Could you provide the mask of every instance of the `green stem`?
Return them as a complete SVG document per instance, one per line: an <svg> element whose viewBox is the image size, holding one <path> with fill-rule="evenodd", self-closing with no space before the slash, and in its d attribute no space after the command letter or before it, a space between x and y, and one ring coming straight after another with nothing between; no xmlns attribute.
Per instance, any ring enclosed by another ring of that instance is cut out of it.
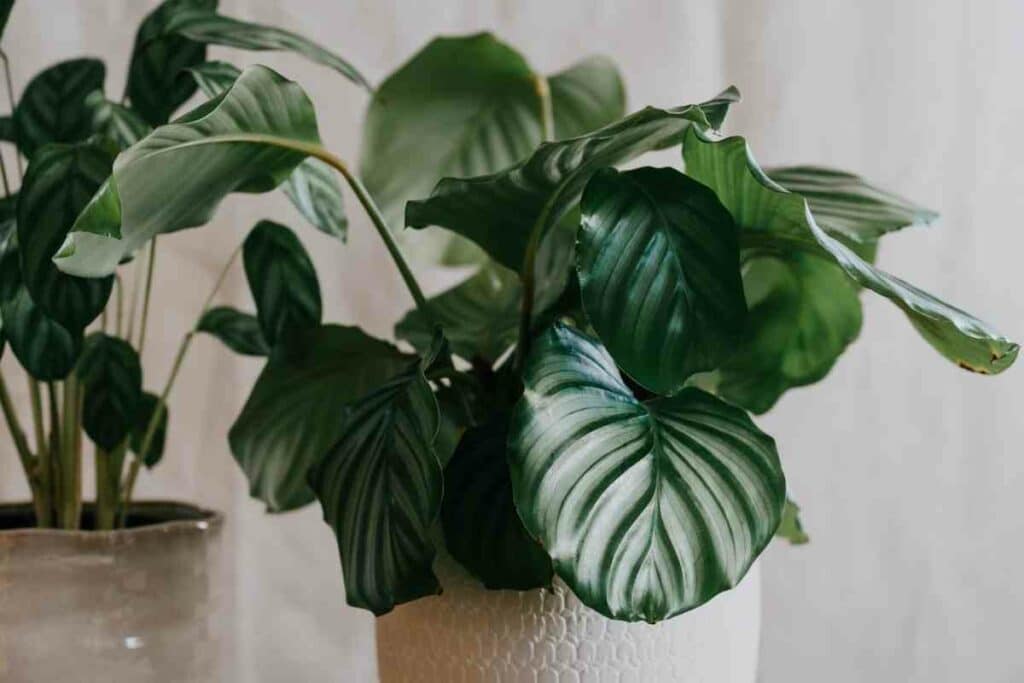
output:
<svg viewBox="0 0 1024 683"><path fill-rule="evenodd" d="M96 485L96 530L110 530L114 528L118 512L119 474L117 465L123 458L125 444L120 444L114 453L97 447L95 451Z"/></svg>
<svg viewBox="0 0 1024 683"><path fill-rule="evenodd" d="M44 527L49 525L48 507L37 475L35 459L30 450L28 442L19 420L4 378L0 374L0 405L20 459L32 496L37 526Z"/></svg>
<svg viewBox="0 0 1024 683"><path fill-rule="evenodd" d="M172 390L192 341L197 331L198 322L210 308L215 297L225 281L231 267L241 252L244 242L236 247L223 267L212 289L204 302L195 324L184 336L175 356L170 373L160 396L155 410L149 422L138 452L129 465L129 472L123 485L124 499L121 509L121 526L125 526L135 483L140 469L151 447L158 427L164 413L169 395Z"/></svg>
<svg viewBox="0 0 1024 683"><path fill-rule="evenodd" d="M148 318L156 256L156 251L157 239L155 236L150 243L148 254L145 284L145 289L143 297L143 305L140 324L138 344L137 346L139 355L141 356L144 346L148 322Z"/></svg>
<svg viewBox="0 0 1024 683"><path fill-rule="evenodd" d="M124 308L123 281L120 273L115 273L116 307L116 317L115 336L126 338L123 328L124 316Z"/></svg>
<svg viewBox="0 0 1024 683"><path fill-rule="evenodd" d="M81 503L81 474L82 466L81 459L77 457L76 433L78 406L78 384L76 375L72 372L64 382L62 420L59 424L62 489L62 527L66 529L77 529L80 525Z"/></svg>
<svg viewBox="0 0 1024 683"><path fill-rule="evenodd" d="M35 378L29 377L30 399L37 455L39 487L43 501L45 512L39 519L39 526L48 527L53 526L55 505L58 499L57 492L58 484L54 474L54 455L51 449L52 443L48 442L45 432L40 384Z"/></svg>

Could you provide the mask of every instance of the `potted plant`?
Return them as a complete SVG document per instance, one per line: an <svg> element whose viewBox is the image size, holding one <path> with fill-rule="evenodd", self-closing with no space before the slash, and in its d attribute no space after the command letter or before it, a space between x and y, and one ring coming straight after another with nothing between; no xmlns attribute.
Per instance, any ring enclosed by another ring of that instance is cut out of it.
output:
<svg viewBox="0 0 1024 683"><path fill-rule="evenodd" d="M118 155L106 180L51 244L54 265L77 286L96 286L165 233L205 224L227 193L269 191L286 182L293 200L316 227L344 236L338 176L349 186L394 260L416 306L395 327L398 346L350 326L325 323L315 271L297 236L287 227L262 221L240 247L256 313L209 307L196 325L242 353L266 357L265 366L229 435L231 451L248 477L252 494L276 513L318 501L337 538L348 602L379 614L378 649L383 680L527 680L566 672L656 680L753 681L758 611L756 582L741 581L774 534L803 538L773 441L747 415L767 410L785 390L820 380L860 330L860 289L869 289L898 305L925 340L950 360L972 371L996 374L1014 362L1018 347L975 319L872 265L883 234L934 216L847 173L809 167L762 170L741 138L716 133L739 94L732 88L703 103L626 113L622 81L609 61L593 57L551 76L538 75L516 51L486 34L434 40L375 89L343 59L288 33L229 19L179 2L163 4L163 37L255 49L295 49L371 90L359 175L320 142L313 105L299 86L269 69L193 61L189 73L211 99L168 125L164 122ZM434 226L458 236L445 245L445 262L473 265L470 278L433 298L423 294L392 230L402 224L418 230ZM615 170L648 151L682 147L681 167ZM173 372L145 428L155 432L175 376ZM682 616L738 584L730 596Z"/></svg>

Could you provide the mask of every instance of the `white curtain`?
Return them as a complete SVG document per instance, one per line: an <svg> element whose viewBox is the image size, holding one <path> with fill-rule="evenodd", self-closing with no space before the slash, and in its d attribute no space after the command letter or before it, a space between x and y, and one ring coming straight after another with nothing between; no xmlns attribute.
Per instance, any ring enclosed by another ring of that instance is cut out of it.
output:
<svg viewBox="0 0 1024 683"><path fill-rule="evenodd" d="M223 12L301 31L346 55L376 82L435 35L492 30L524 51L538 69L551 72L592 51L614 56L628 80L630 106L682 104L704 98L733 82L746 96L730 116L726 130L747 135L762 162L827 164L861 173L942 212L939 225L886 238L880 264L998 323L1010 336L1024 337L1024 299L1019 294L1024 198L1018 161L1024 154L1019 129L1024 97L1019 87L1024 6L1019 0L684 0L436 0L432 2L385 0L220 0ZM820 387L792 392L761 424L778 439L793 497L802 505L812 544L797 549L775 544L767 553L761 678L765 683L1024 681L1018 632L1024 599L1018 576L1024 553L1024 419L1024 381L1018 371L986 379L956 369L925 346L893 306L865 294L865 323L861 338ZM259 362L236 358L207 338L194 344L171 404L171 438L163 464L141 479L141 496L189 499L228 511L236 559L239 640L243 681L373 681L375 674L372 618L345 606L334 542L316 507L272 518L252 499L227 449L225 435L259 369ZM229 198L211 226L161 239L150 340L145 359L147 387L161 386L183 331L191 324L222 262L257 218L268 217L298 226L301 222L281 195ZM155 0L17 0L4 42L19 89L40 67L71 56L96 55L108 60L107 94L119 96L135 27ZM356 203L350 202L351 232L347 247L304 229L320 274L328 317L388 337L393 322L411 302ZM346 159L356 159L365 94L331 72L288 55L235 53L214 48L212 55L270 65L304 84L317 104L324 141ZM24 496L13 450L0 434L0 496ZM236 269L221 300L248 308L244 279ZM8 358L3 366L10 382L24 388ZM445 278L427 271L423 280L435 290Z"/></svg>

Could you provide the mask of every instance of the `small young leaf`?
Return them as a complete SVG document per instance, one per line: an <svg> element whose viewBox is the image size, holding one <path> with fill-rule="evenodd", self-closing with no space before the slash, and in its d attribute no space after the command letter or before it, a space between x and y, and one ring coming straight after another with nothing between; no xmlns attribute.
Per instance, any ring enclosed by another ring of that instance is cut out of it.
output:
<svg viewBox="0 0 1024 683"><path fill-rule="evenodd" d="M130 449L138 456L142 455L141 451L144 439L152 418L160 404L159 396L149 392L142 392L140 401L136 416L136 420L130 435ZM164 406L159 419L147 452L142 463L148 468L154 467L162 458L165 447L169 419L168 408Z"/></svg>
<svg viewBox="0 0 1024 683"><path fill-rule="evenodd" d="M255 316L230 307L225 306L209 309L201 318L196 329L201 332L205 332L214 336L232 350L242 355L261 356L267 356L270 352L270 348L265 339Z"/></svg>
<svg viewBox="0 0 1024 683"><path fill-rule="evenodd" d="M468 280L430 299L429 304L433 316L444 331L454 353L468 360L480 357L492 363L502 356L517 340L521 287L515 274L501 266L492 263L483 267ZM421 351L429 347L436 331L418 309L413 309L395 325L395 336L408 342Z"/></svg>
<svg viewBox="0 0 1024 683"><path fill-rule="evenodd" d="M556 572L586 605L613 619L655 622L694 608L737 584L771 539L780 522L785 496L785 481L773 440L758 429L743 411L697 389L688 388L673 397L640 403L622 380L610 355L594 339L557 324L536 341L523 373L525 391L511 420L509 450L514 501L525 527L549 551Z"/></svg>
<svg viewBox="0 0 1024 683"><path fill-rule="evenodd" d="M1010 366L1017 357L1019 347L976 318L873 266L859 257L857 253L819 226L805 199L784 189L767 177L753 158L744 138L732 137L718 140L691 129L684 145L684 156L688 174L710 186L729 210L743 233L740 240L748 245L779 249L785 252L796 250L805 251L836 265L854 282L888 299L902 310L915 328L929 344L945 357L964 369L984 374L996 374Z"/></svg>
<svg viewBox="0 0 1024 683"><path fill-rule="evenodd" d="M137 32L129 67L126 92L132 106L152 127L166 123L174 112L192 96L196 89L194 82L179 76L182 70L203 62L206 56L206 44L165 32L168 22L178 13L191 10L216 10L218 0L165 0L143 20Z"/></svg>
<svg viewBox="0 0 1024 683"><path fill-rule="evenodd" d="M85 279L70 276L60 272L52 261L52 257L66 237L69 227L110 173L116 150L98 139L72 145L48 145L41 147L30 161L20 194L18 205L18 237L23 281L34 301L48 316L68 329L83 329L98 316L105 306L112 290L113 278Z"/></svg>
<svg viewBox="0 0 1024 683"><path fill-rule="evenodd" d="M344 417L350 405L408 366L411 358L387 343L370 337L355 328L327 325L314 329L290 334L274 348L241 413L229 431L230 448L249 481L251 495L265 503L269 511L276 512L299 508L315 498L306 483L306 472L340 436Z"/></svg>
<svg viewBox="0 0 1024 683"><path fill-rule="evenodd" d="M444 471L444 497L441 513L446 546L451 555L491 589L527 590L551 585L553 573L551 560L540 545L528 534L514 506L506 449L508 438L508 415L466 431Z"/></svg>
<svg viewBox="0 0 1024 683"><path fill-rule="evenodd" d="M33 377L41 381L54 381L64 379L74 368L82 348L82 334L80 330L69 330L50 318L34 303L25 285L15 285L13 292L7 291L0 303L0 317L3 321L5 334L12 351L25 370ZM8 290L9 284L8 278L15 279L16 268L9 268L10 263L5 259L0 265L5 283L2 288Z"/></svg>
<svg viewBox="0 0 1024 683"><path fill-rule="evenodd" d="M670 109L646 108L595 131L572 139L542 144L524 161L492 175L469 178L444 178L437 185L428 199L407 202L405 223L414 229L435 225L449 229L474 241L499 263L517 271L521 267L530 233L536 223L542 221L540 228L542 238L573 208L588 180L599 169L624 163L644 153L676 144L691 123L714 127L720 125L730 104L738 100L739 93L732 87L714 99L699 105L688 105Z"/></svg>
<svg viewBox="0 0 1024 683"><path fill-rule="evenodd" d="M322 313L320 291L314 267L300 241L288 227L265 220L258 223L250 232L244 243L243 258L246 276L257 307L257 316L263 337L270 346L274 345L289 330L313 328L319 325Z"/></svg>
<svg viewBox="0 0 1024 683"><path fill-rule="evenodd" d="M92 113L92 123L93 131L111 140L121 149L126 149L140 140L151 132L150 125L136 113L127 107L107 100L101 91L95 91L86 98L86 105Z"/></svg>
<svg viewBox="0 0 1024 683"><path fill-rule="evenodd" d="M291 51L336 71L353 82L372 92L372 86L348 61L318 44L297 34L276 27L238 20L209 11L196 10L175 12L164 27L163 33L182 36L198 43L258 51Z"/></svg>
<svg viewBox="0 0 1024 683"><path fill-rule="evenodd" d="M15 135L19 148L26 157L31 158L39 147L48 143L71 143L83 140L92 134L92 112L86 104L86 97L97 89L102 90L105 78L105 66L99 59L83 58L61 62L39 73L27 85L13 113Z"/></svg>
<svg viewBox="0 0 1024 683"><path fill-rule="evenodd" d="M674 170L647 167L623 173L607 168L595 174L584 191L581 203L582 219L576 255L583 305L589 320L618 364L641 385L656 393L667 396L679 391L694 372L713 369L736 349L745 328L747 311L740 274L738 236L732 218L710 189Z"/></svg>
<svg viewBox="0 0 1024 683"><path fill-rule="evenodd" d="M805 532L799 516L800 512L800 507L795 503L787 499L784 507L780 524L776 532L776 536L787 540L794 545L801 545L809 542L810 538Z"/></svg>
<svg viewBox="0 0 1024 683"><path fill-rule="evenodd" d="M79 216L54 262L66 273L86 277L98 277L112 273L120 262L157 234L206 224L222 199L232 191L265 192L277 187L307 155L294 149L295 145L320 145L315 115L311 102L299 86L265 67L255 66L246 70L220 98L204 104L175 123L160 127L117 157L112 176Z"/></svg>
<svg viewBox="0 0 1024 683"><path fill-rule="evenodd" d="M137 353L129 343L121 339L98 332L90 335L85 341L76 372L85 390L82 414L83 429L98 446L108 451L112 450L128 437L136 425L142 398L142 374L140 361Z"/></svg>
<svg viewBox="0 0 1024 683"><path fill-rule="evenodd" d="M431 566L436 553L429 532L439 512L442 495L442 471L433 446L439 426L438 407L419 360L358 402L344 416L339 438L318 463L309 470L308 480L323 508L324 519L335 532L340 553L348 603L380 615L390 611L395 605L441 591Z"/></svg>
<svg viewBox="0 0 1024 683"><path fill-rule="evenodd" d="M578 136L600 128L622 118L626 112L626 95L623 80L615 64L606 56L594 56L585 59L548 78L551 96L555 131L555 139L565 139Z"/></svg>

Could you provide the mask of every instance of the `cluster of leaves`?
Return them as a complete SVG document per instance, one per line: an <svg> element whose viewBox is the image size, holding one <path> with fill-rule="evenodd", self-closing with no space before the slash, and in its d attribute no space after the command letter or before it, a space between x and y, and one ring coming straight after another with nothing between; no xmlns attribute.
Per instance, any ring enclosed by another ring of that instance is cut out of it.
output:
<svg viewBox="0 0 1024 683"><path fill-rule="evenodd" d="M1018 348L979 321L872 265L877 241L884 233L931 219L933 215L850 174L810 167L761 170L742 139L716 135L738 94L732 87L704 103L626 113L623 82L609 60L594 57L546 78L508 46L485 34L434 40L373 91L365 128L361 183L320 144L312 105L298 86L263 66L238 71L222 63L181 63L212 99L169 125L163 108L151 107L145 120L156 129L123 152L70 228L45 243L62 277L98 290L123 261L157 235L205 223L228 192L268 191L284 183L305 217L329 234L343 235L344 218L326 163L342 173L384 237L418 303L394 328L415 354L352 327L324 323L316 272L297 237L285 226L263 221L247 237L242 254L256 312L210 309L197 325L240 353L266 357L265 366L229 436L231 450L248 477L252 493L272 511L291 510L318 499L337 538L349 602L379 613L441 589L432 569L439 520L446 549L489 587L523 589L548 585L556 574L587 604L613 619L658 621L698 606L738 582L776 532L795 542L806 541L773 442L747 415L767 410L785 390L821 379L860 330L860 289L875 291L899 306L929 344L964 368L994 374L1012 364ZM188 41L257 49L294 49L364 85L350 65L299 38L169 2L153 15L160 54L186 59ZM443 227L463 240L451 258L477 266L468 280L425 302L382 223L403 209L407 227ZM615 169L649 151L681 146L684 168Z"/></svg>

